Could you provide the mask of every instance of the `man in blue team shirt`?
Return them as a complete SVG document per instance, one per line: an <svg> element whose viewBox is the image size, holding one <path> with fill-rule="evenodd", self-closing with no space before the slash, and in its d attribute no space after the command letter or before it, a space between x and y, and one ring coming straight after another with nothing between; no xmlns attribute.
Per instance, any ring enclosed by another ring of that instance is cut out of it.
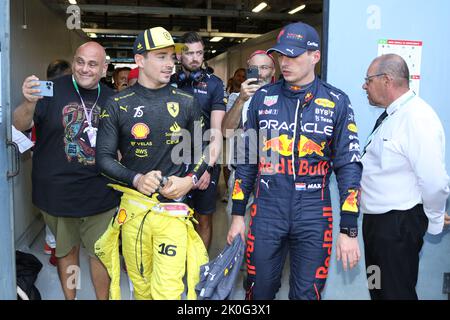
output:
<svg viewBox="0 0 450 320"><path fill-rule="evenodd" d="M225 112L226 108L223 83L219 78L202 68L204 60L204 44L201 37L195 32L187 32L182 36L181 41L184 45L181 54L181 70L175 74L172 79L172 83L176 83L177 87L193 95L198 100L202 110L205 134L204 140L212 142L209 145L209 151L208 168L199 181L197 188L191 194L192 204L199 222L197 226L197 231L201 237L206 247L209 248L212 234L212 215L216 210L216 194L220 171L220 167L217 163L221 150L222 137L221 132L221 125Z"/></svg>

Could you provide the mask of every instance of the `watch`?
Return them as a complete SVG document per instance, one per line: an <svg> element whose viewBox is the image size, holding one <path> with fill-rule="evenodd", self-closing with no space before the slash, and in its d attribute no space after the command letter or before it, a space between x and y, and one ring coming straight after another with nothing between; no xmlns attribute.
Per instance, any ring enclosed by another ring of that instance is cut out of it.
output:
<svg viewBox="0 0 450 320"><path fill-rule="evenodd" d="M356 238L358 235L358 228L351 228L341 227L339 232L345 234L351 238Z"/></svg>
<svg viewBox="0 0 450 320"><path fill-rule="evenodd" d="M208 165L207 169L205 170L211 175L212 174L214 170L214 166Z"/></svg>
<svg viewBox="0 0 450 320"><path fill-rule="evenodd" d="M192 175L192 182L194 186L197 185L198 181L198 177L196 175Z"/></svg>

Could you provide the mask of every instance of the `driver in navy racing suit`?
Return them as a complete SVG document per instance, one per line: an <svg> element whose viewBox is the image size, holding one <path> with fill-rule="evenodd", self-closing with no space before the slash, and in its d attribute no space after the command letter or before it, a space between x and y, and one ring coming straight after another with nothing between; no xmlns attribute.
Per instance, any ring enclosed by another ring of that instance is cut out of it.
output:
<svg viewBox="0 0 450 320"><path fill-rule="evenodd" d="M352 107L346 94L319 79L314 73L314 66L320 59L318 33L311 27L300 22L286 26L280 33L277 45L268 51L277 51L281 70L285 79L264 87L257 91L250 103L245 131L248 138L245 155L245 163L237 166L235 186L233 192L233 219L227 239L229 243L237 235L243 236L245 228L243 217L250 192L255 188L255 201L252 207L246 254L247 268L247 299L274 299L281 284L281 274L287 253L290 253L290 299L319 299L327 277L333 238L332 233L333 219L329 187L331 172L335 172L339 190L341 215L340 224L341 230L336 247L338 260L342 259L344 269L354 267L360 258L357 234L357 219L359 215L360 182L362 170L359 142ZM252 145L251 132L259 136L257 150L257 164L250 163Z"/></svg>

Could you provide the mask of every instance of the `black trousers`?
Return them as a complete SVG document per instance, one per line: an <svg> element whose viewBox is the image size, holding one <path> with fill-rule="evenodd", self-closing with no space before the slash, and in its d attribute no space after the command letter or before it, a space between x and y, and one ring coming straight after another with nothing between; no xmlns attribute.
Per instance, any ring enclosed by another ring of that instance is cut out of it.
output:
<svg viewBox="0 0 450 320"><path fill-rule="evenodd" d="M363 236L364 240L366 268L371 271L367 273L368 279L369 290L372 300L418 300L415 288L417 283L419 263L419 254L423 245L423 238L426 232L428 225L428 220L423 210L423 206L420 204L408 210L402 211L393 210L384 214L365 214L363 220ZM378 282L376 276L381 277ZM376 283L381 285L377 289ZM376 274L379 269L379 275Z"/></svg>

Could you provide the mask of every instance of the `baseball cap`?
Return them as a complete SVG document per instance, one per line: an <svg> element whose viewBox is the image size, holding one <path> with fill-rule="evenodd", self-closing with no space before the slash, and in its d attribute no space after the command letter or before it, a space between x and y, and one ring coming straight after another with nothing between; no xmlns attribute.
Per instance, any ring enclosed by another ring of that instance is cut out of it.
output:
<svg viewBox="0 0 450 320"><path fill-rule="evenodd" d="M139 68L137 67L133 69L129 72L128 77L128 81L130 81L132 79L137 79L139 74Z"/></svg>
<svg viewBox="0 0 450 320"><path fill-rule="evenodd" d="M267 50L268 53L275 51L283 55L290 57L296 57L300 55L309 50L320 50L320 40L319 36L317 32L314 28L307 24L301 22L297 22L288 25L281 30L277 38L277 44L273 47Z"/></svg>
<svg viewBox="0 0 450 320"><path fill-rule="evenodd" d="M171 35L167 30L162 27L156 27L148 29L141 32L137 37L134 43L133 50L134 54L141 54L147 51L157 50L175 45Z"/></svg>

